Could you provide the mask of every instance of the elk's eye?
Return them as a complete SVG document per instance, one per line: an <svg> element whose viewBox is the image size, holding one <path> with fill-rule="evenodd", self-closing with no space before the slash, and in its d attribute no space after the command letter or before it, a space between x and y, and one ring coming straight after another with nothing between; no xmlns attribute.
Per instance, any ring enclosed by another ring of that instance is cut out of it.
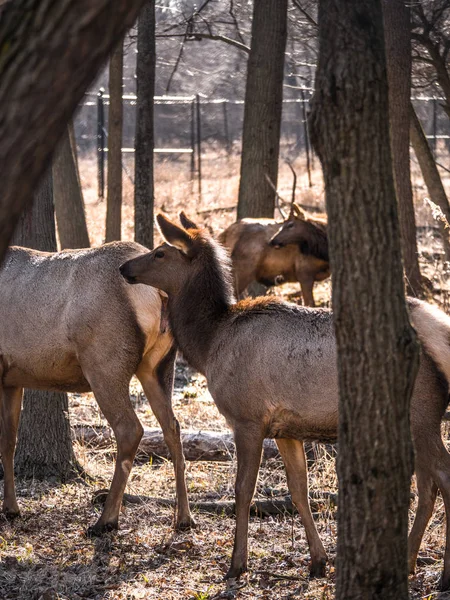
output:
<svg viewBox="0 0 450 600"><path fill-rule="evenodd" d="M289 222L291 223L288 223L286 227L290 229L291 228L294 226L294 222Z"/></svg>
<svg viewBox="0 0 450 600"><path fill-rule="evenodd" d="M155 258L163 258L165 255L164 251L158 250L160 251L155 252Z"/></svg>

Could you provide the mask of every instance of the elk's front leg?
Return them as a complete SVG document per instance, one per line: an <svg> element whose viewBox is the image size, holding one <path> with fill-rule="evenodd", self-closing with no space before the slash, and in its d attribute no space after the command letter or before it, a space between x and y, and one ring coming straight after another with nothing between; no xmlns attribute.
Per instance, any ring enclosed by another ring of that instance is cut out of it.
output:
<svg viewBox="0 0 450 600"><path fill-rule="evenodd" d="M314 307L315 305L313 293L314 279L302 277L299 281L302 293L304 305L307 306Z"/></svg>
<svg viewBox="0 0 450 600"><path fill-rule="evenodd" d="M14 518L20 514L19 508L16 497L14 475L14 458L23 392L23 388L2 388L0 391L0 450L4 472L4 490L3 511L7 518Z"/></svg>
<svg viewBox="0 0 450 600"><path fill-rule="evenodd" d="M249 511L257 480L259 467L260 466L264 435L260 428L253 423L240 423L234 431L237 459L238 464L235 490L236 524L235 539L230 569L224 579L237 578L247 570L248 550L248 533Z"/></svg>

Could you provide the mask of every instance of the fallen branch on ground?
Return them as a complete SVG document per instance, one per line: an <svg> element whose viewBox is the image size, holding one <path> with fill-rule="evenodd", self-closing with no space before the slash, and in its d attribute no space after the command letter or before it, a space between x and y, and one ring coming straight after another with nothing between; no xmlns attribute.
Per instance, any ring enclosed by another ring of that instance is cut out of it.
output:
<svg viewBox="0 0 450 600"><path fill-rule="evenodd" d="M281 498L254 499L250 508L250 515L264 517L284 514L297 514L297 510L289 496ZM230 516L235 514L235 502L231 501L199 501L197 502L191 502L190 506L193 511L204 513ZM329 492L311 493L310 504L313 513L317 513L322 512L324 508L331 509L335 509L337 505L338 494ZM124 494L123 501L123 505L136 505L153 504L159 506L174 507L176 503L176 499L170 499ZM103 489L96 492L93 497L93 503L102 505L105 501L108 493L108 489Z"/></svg>
<svg viewBox="0 0 450 600"><path fill-rule="evenodd" d="M235 448L232 434L227 432L199 431L184 431L182 435L183 450L186 460L219 461L231 461L235 454ZM82 425L73 427L73 439L85 445L98 448L109 446L115 440L112 431L109 427L94 427ZM170 460L170 455L161 430L144 427L144 434L139 447L139 451L149 456L160 457ZM273 440L264 440L264 459L279 457L277 446Z"/></svg>
<svg viewBox="0 0 450 600"><path fill-rule="evenodd" d="M228 432L204 431L185 431L181 434L185 459L191 461L213 461L222 462L231 461L235 455L235 447L232 434ZM72 439L84 445L94 448L106 448L114 444L114 436L111 428L104 426L75 425L72 429ZM138 451L148 457L171 459L161 429L145 427L143 436ZM263 460L271 459L280 457L275 441L270 439L265 439L263 449ZM306 448L307 459L312 462L315 458L314 446L307 443ZM335 447L329 444L325 444L325 448L330 454L335 455Z"/></svg>

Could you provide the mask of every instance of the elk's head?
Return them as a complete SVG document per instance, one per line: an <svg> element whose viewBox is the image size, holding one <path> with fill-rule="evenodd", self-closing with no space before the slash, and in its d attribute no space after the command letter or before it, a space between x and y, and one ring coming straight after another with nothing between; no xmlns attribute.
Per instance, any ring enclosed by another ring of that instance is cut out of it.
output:
<svg viewBox="0 0 450 600"><path fill-rule="evenodd" d="M280 248L290 244L297 243L303 233L306 220L306 215L302 209L295 203L293 203L289 216L282 224L276 234L270 239L269 244L276 248Z"/></svg>
<svg viewBox="0 0 450 600"><path fill-rule="evenodd" d="M157 214L157 222L160 230L166 242L156 248L150 252L128 261L120 267L121 274L131 284L142 283L159 289L171 296L175 296L191 282L193 286L196 282L204 284L205 277L209 284L215 286L210 269L208 273L207 265L214 265L215 269L220 272L228 292L228 286L232 291L230 269L230 260L224 249L211 238L208 233L202 230L182 212L180 215L181 227L162 214ZM200 281L198 277L203 273L204 280Z"/></svg>
<svg viewBox="0 0 450 600"><path fill-rule="evenodd" d="M181 227L160 213L156 218L160 230L166 241L149 253L139 256L124 263L120 268L121 273L128 283L135 284L142 283L159 289L170 295L177 293L178 289L182 287L190 269L191 263L197 252L196 243L197 226L182 213L180 218L186 227Z"/></svg>

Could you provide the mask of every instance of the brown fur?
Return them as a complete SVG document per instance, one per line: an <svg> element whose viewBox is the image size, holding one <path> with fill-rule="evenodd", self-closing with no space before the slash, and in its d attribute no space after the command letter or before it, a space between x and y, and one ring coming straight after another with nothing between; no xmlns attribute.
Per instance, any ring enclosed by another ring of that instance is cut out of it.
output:
<svg viewBox="0 0 450 600"><path fill-rule="evenodd" d="M327 556L316 530L308 502L307 468L303 444L308 439L328 441L336 438L338 419L338 385L336 348L332 316L329 310L300 307L270 298L234 302L229 261L218 244L205 233L189 228L176 230L176 225L159 215L160 227L168 242L150 253L128 262L122 267L122 273L131 283L144 283L161 289L169 295L169 312L175 338L187 360L207 377L210 393L235 434L238 464L236 483L236 537L228 578L238 577L247 567L248 513L256 482L264 437L275 437L286 468L289 488L304 524L312 558L311 575L324 576ZM448 386L450 378L450 317L422 302L411 300L409 304L410 315L424 348L411 402L411 426L416 456L415 466L419 493L418 509L409 540L409 561L413 571L423 533L431 516L438 487L444 496L447 516L446 550L444 560L443 588L450 587L450 458L441 439L440 423L448 402ZM193 223L182 217L182 224Z"/></svg>
<svg viewBox="0 0 450 600"><path fill-rule="evenodd" d="M177 524L183 528L191 523L184 476L184 465L179 428L171 408L171 398L175 353L172 335L161 326L161 294L153 288L138 286L132 288L126 285L119 273L119 267L125 261L146 253L147 249L135 243L117 242L92 249L47 253L16 247L10 249L0 270L0 359L1 375L0 398L0 447L5 476L3 511L12 517L19 513L14 484L13 459L23 388L85 392L92 390L101 409L115 433L118 450L114 476L102 515L90 531L95 535L117 526L123 492L143 430L132 407L129 396L129 383L133 373L138 376L153 410L161 425L174 461L179 505Z"/></svg>
<svg viewBox="0 0 450 600"><path fill-rule="evenodd" d="M299 281L305 304L314 307L313 286L315 281L321 281L330 276L326 224L326 216L310 216L296 207L285 222L280 224L270 219L243 219L233 224L219 236L219 240L231 253L233 268L235 291L239 296L251 282L256 281L265 285L274 285L279 283Z"/></svg>

